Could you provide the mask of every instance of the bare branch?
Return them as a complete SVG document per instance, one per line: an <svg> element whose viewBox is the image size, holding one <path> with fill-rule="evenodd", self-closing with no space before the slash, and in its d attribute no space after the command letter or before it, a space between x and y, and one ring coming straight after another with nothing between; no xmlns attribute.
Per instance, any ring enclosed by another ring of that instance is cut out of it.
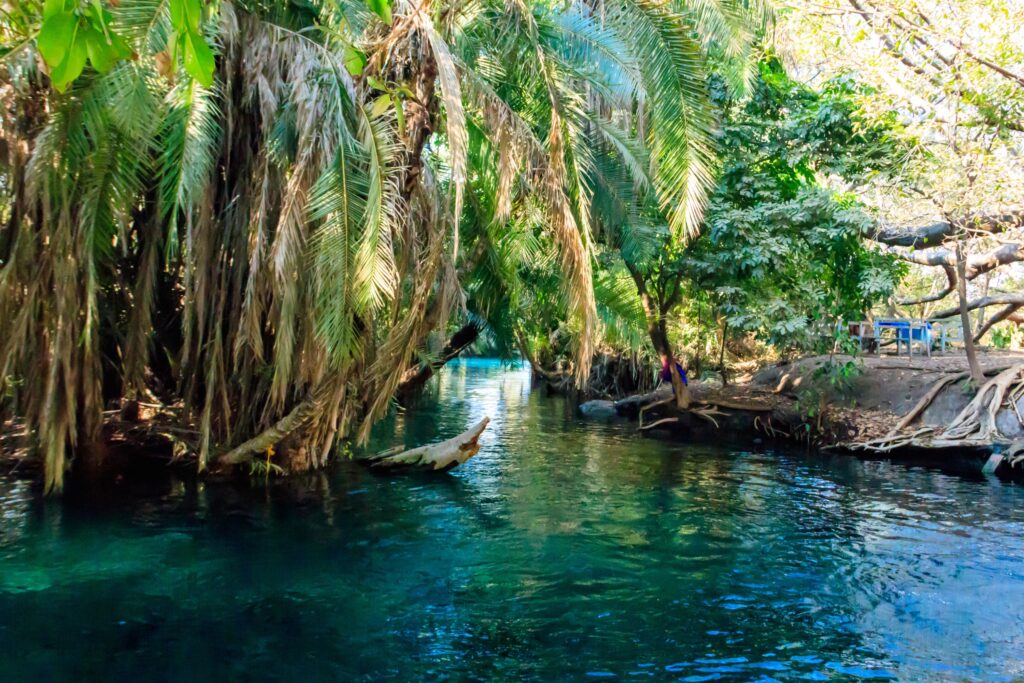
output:
<svg viewBox="0 0 1024 683"><path fill-rule="evenodd" d="M974 341L979 342L984 335L995 325L1011 317L1023 304L1010 304L990 318L975 334Z"/></svg>
<svg viewBox="0 0 1024 683"><path fill-rule="evenodd" d="M1024 261L1024 244L1018 243L1007 243L987 253L974 255L967 259L966 270L966 279L970 281L1003 265ZM929 249L929 250L910 252L896 252L897 256L903 260L920 265L932 267L940 266L944 268L954 266L956 262L954 253L946 249ZM952 284L956 285L953 279Z"/></svg>
<svg viewBox="0 0 1024 683"><path fill-rule="evenodd" d="M918 298L897 300L897 304L902 305L917 305L941 300L950 294L955 288L957 283L955 270L953 266L946 264L941 264L947 277L947 286L938 292L933 294L923 296Z"/></svg>
<svg viewBox="0 0 1024 683"><path fill-rule="evenodd" d="M910 227L882 228L873 235L868 235L869 239L892 246L909 247L920 249L939 245L948 237L965 231L997 234L1016 228L1024 227L1024 208L1006 213L998 214L967 216L953 221L938 221L924 226Z"/></svg>
<svg viewBox="0 0 1024 683"><path fill-rule="evenodd" d="M978 298L967 302L967 310L974 310L994 305L1012 305L1024 306L1024 293L1014 293L983 297ZM937 320L951 317L959 314L960 309L959 306L956 306L938 311L931 316L930 320Z"/></svg>

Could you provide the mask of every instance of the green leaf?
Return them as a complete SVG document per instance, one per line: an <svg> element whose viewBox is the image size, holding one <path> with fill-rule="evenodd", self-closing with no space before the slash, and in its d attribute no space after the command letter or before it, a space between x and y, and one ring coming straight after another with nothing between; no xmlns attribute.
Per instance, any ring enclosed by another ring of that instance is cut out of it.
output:
<svg viewBox="0 0 1024 683"><path fill-rule="evenodd" d="M165 49L172 67L172 72L176 65L177 56L179 44L183 42L182 37L177 31L172 31L168 37Z"/></svg>
<svg viewBox="0 0 1024 683"><path fill-rule="evenodd" d="M51 81L58 92L64 92L69 84L75 80L83 71L87 57L87 50L84 38L77 29L77 21L75 27L75 34L71 40L64 60L50 71Z"/></svg>
<svg viewBox="0 0 1024 683"><path fill-rule="evenodd" d="M187 16L185 8L185 0L170 0L169 5L169 10L172 24L176 30L182 30L185 26L187 22Z"/></svg>
<svg viewBox="0 0 1024 683"><path fill-rule="evenodd" d="M350 46L344 51L343 63L347 71L353 76L358 77L364 70L366 63L366 55L360 50L354 46Z"/></svg>
<svg viewBox="0 0 1024 683"><path fill-rule="evenodd" d="M379 16L383 22L389 25L392 23L391 5L390 0L366 0L366 3L370 10Z"/></svg>
<svg viewBox="0 0 1024 683"><path fill-rule="evenodd" d="M79 19L73 13L57 13L44 21L40 30L37 40L37 45L39 52L48 65L52 68L63 62L72 43Z"/></svg>
<svg viewBox="0 0 1024 683"><path fill-rule="evenodd" d="M198 33L202 17L202 6L200 0L184 0L188 24L188 28Z"/></svg>
<svg viewBox="0 0 1024 683"><path fill-rule="evenodd" d="M396 98L394 103L395 105L395 111L396 119L399 135L404 139L406 133L404 112L403 109L403 103L400 98Z"/></svg>
<svg viewBox="0 0 1024 683"><path fill-rule="evenodd" d="M70 13L67 7L67 0L45 0L43 7L43 16L44 20L48 19L58 14L65 13Z"/></svg>
<svg viewBox="0 0 1024 683"><path fill-rule="evenodd" d="M170 0L170 10L172 23L178 32L198 32L199 30L202 12L202 7L199 0Z"/></svg>
<svg viewBox="0 0 1024 683"><path fill-rule="evenodd" d="M103 73L109 70L118 59L118 54L114 47L108 44L101 33L94 28L90 27L84 31L84 38L89 61L97 72Z"/></svg>
<svg viewBox="0 0 1024 683"><path fill-rule="evenodd" d="M89 8L91 16L90 20L94 28L98 29L105 37L108 32L107 26L110 17L109 13L105 12L102 7L99 0L93 0Z"/></svg>
<svg viewBox="0 0 1024 683"><path fill-rule="evenodd" d="M377 118L384 114L387 111L391 104L391 97L387 93L378 97L373 103L370 112L370 118Z"/></svg>
<svg viewBox="0 0 1024 683"><path fill-rule="evenodd" d="M370 75L367 79L367 83L376 90L385 92L388 91L388 87L384 82L377 78Z"/></svg>
<svg viewBox="0 0 1024 683"><path fill-rule="evenodd" d="M215 60L212 51L201 36L191 31L184 34L183 58L185 69L190 75L204 86L209 88L213 83L213 77L215 66Z"/></svg>
<svg viewBox="0 0 1024 683"><path fill-rule="evenodd" d="M118 34L111 31L109 34L110 40L109 46L113 51L117 59L129 59L134 57L135 53L131 46Z"/></svg>

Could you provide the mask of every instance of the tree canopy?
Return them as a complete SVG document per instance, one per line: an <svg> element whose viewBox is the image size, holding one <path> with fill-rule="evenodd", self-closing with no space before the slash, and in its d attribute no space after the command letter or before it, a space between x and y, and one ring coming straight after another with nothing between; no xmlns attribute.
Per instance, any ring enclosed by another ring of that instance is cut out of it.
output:
<svg viewBox="0 0 1024 683"><path fill-rule="evenodd" d="M274 446L292 469L322 465L338 437L365 439L373 422L386 411L406 369L431 330L443 330L471 295L485 300L485 278L468 279L483 266L527 258L558 263L551 300L572 333L573 373L583 382L600 332L592 279L594 176L604 150L624 151L618 166L650 183L648 196L678 240L697 231L715 171L714 122L706 83L712 57L738 88L764 11L748 2L609 2L593 7L535 2L328 2L313 4L131 0L107 3L25 2L2 20L4 112L1 312L12 324L0 347L0 376L7 406L27 421L46 462L46 488L60 488L69 450L86 453L101 439L108 405L159 404L178 431L168 430L202 469L217 461L239 462Z"/></svg>
<svg viewBox="0 0 1024 683"><path fill-rule="evenodd" d="M721 366L729 346L763 344L779 355L834 346L837 324L881 308L932 306L928 315L946 315L956 289L961 312L1001 305L977 335L1024 306L1011 268L1024 258L1024 175L1020 168L1024 99L1018 7L1008 0L958 0L939 9L891 0L832 0L772 8L754 0L604 0L589 4L535 0L326 0L309 3L179 0L40 0L19 3L0 19L0 317L10 323L0 346L0 396L5 417L26 424L30 445L43 456L46 489L59 489L71 461L101 458L104 443L127 430L157 436L199 468L249 463L256 454L288 471L323 466L340 440L365 443L373 424L448 361L478 343L508 358L519 354L560 385L600 383L609 356L623 357L642 385L654 359L670 369L681 358L696 368L715 349Z"/></svg>

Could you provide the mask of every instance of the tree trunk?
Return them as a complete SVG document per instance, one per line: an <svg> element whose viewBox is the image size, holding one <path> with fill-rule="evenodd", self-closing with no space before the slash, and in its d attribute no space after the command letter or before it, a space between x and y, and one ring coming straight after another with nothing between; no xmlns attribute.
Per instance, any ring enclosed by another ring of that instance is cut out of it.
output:
<svg viewBox="0 0 1024 683"><path fill-rule="evenodd" d="M725 347L728 330L728 324L727 320L723 315L722 322L721 342L719 360L719 370L721 375L723 386L728 386L728 375L724 360L725 352L726 348Z"/></svg>
<svg viewBox="0 0 1024 683"><path fill-rule="evenodd" d="M643 276L636 266L624 258L625 264L635 283L648 324L648 331L653 346L664 368L666 363L670 370L670 375L675 396L677 408L684 410L688 409L691 401L688 387L683 383L682 378L676 369L676 362L667 333L664 311L671 309L663 302L662 306L655 303L647 289Z"/></svg>
<svg viewBox="0 0 1024 683"><path fill-rule="evenodd" d="M475 342L479 336L480 328L475 322L470 322L458 330L448 341L442 350L437 360L413 366L406 371L396 392L397 399L402 403L425 384L433 375L438 370Z"/></svg>
<svg viewBox="0 0 1024 683"><path fill-rule="evenodd" d="M986 308L978 308L976 328L980 329L985 327L986 317ZM987 297L989 293L991 281L991 273L987 273L983 282L982 291L982 298Z"/></svg>
<svg viewBox="0 0 1024 683"><path fill-rule="evenodd" d="M972 332L970 312L967 303L966 278L966 260L963 253L962 243L958 241L956 245L956 255L958 279L957 283L961 321L963 328L963 336L966 354L972 379L976 386L980 387L984 382L984 376L977 358L975 345Z"/></svg>
<svg viewBox="0 0 1024 683"><path fill-rule="evenodd" d="M682 382L682 378L676 367L676 362L667 333L664 319L660 319L650 326L648 331L654 347L659 356L663 367L668 366L670 370L670 375L676 401L676 407L682 410L688 409L691 401L688 386Z"/></svg>

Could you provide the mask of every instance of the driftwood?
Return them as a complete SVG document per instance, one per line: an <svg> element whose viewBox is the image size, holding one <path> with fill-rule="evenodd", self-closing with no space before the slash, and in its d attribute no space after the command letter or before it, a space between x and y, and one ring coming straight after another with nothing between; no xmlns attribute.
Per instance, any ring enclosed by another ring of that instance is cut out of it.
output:
<svg viewBox="0 0 1024 683"><path fill-rule="evenodd" d="M465 432L448 440L396 453L394 449L376 454L365 459L371 467L413 467L434 470L447 470L464 463L480 450L479 439L489 422L489 417L484 417L482 420Z"/></svg>

